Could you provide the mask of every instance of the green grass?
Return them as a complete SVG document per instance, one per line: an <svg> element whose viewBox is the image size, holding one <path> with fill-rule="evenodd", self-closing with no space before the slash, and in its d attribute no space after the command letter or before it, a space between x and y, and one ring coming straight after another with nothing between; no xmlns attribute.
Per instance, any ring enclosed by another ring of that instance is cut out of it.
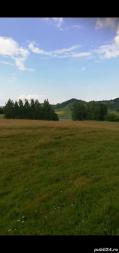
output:
<svg viewBox="0 0 119 253"><path fill-rule="evenodd" d="M119 123L99 122L50 122L10 120L1 120L0 123L0 234L3 235L64 235L119 235Z"/></svg>
<svg viewBox="0 0 119 253"><path fill-rule="evenodd" d="M71 112L69 109L65 108L61 109L55 109L55 111L58 116L60 120L65 119L72 119Z"/></svg>

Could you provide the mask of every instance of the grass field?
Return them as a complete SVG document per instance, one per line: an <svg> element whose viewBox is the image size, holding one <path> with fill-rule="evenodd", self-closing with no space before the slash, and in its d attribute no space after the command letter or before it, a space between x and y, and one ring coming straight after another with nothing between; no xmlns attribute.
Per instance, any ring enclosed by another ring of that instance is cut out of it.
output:
<svg viewBox="0 0 119 253"><path fill-rule="evenodd" d="M57 122L22 120L9 120L1 119L0 122L0 234L3 235L93 235L119 235L119 123L99 122L88 121L80 122L65 121Z"/></svg>

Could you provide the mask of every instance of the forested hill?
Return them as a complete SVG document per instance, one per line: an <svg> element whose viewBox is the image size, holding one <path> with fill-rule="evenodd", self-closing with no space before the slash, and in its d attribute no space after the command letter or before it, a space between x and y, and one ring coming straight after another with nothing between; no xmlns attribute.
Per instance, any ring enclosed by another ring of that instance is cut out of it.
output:
<svg viewBox="0 0 119 253"><path fill-rule="evenodd" d="M96 101L98 102L105 103L108 107L109 109L114 110L119 110L119 97L111 100L106 100ZM72 99L65 101L61 103L57 103L57 104L52 106L56 109L63 108L67 106L71 107L70 106L75 102L82 101L84 100L80 100L78 99L72 98Z"/></svg>
<svg viewBox="0 0 119 253"><path fill-rule="evenodd" d="M71 109L72 105L76 102L83 101L81 100L77 100L79 99L72 98L72 99L65 101L61 103L55 104L57 105L52 105L55 111L58 115L60 119L71 119Z"/></svg>
<svg viewBox="0 0 119 253"><path fill-rule="evenodd" d="M108 109L112 110L119 111L119 97L111 100L107 100L99 101L97 102L102 102L106 104L108 108Z"/></svg>
<svg viewBox="0 0 119 253"><path fill-rule="evenodd" d="M55 104L57 105L52 105L55 110L55 111L59 116L62 119L67 118L65 119L70 119L71 117L71 108L73 104L74 103L79 101L83 101L84 100L80 100L78 99L72 98L72 99L65 101L61 103ZM98 102L103 103L107 105L108 110L119 111L119 97L111 100L107 100L97 101Z"/></svg>
<svg viewBox="0 0 119 253"><path fill-rule="evenodd" d="M74 102L83 101L78 99L73 98L72 99L65 101L61 103L57 103L56 105L53 105L55 109L57 109L62 108L66 106L71 106Z"/></svg>

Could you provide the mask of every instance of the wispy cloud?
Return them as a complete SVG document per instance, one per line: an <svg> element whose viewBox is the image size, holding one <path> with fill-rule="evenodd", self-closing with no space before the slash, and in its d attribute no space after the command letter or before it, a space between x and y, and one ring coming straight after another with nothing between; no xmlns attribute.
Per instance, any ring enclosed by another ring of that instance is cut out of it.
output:
<svg viewBox="0 0 119 253"><path fill-rule="evenodd" d="M43 18L43 20L44 20L49 24L53 25L61 31L72 30L80 30L82 27L79 23L75 24L72 25L67 23L66 21L67 20L61 17L57 18L53 17L54 18Z"/></svg>
<svg viewBox="0 0 119 253"><path fill-rule="evenodd" d="M11 63L6 61L0 61L0 64L11 65L9 66L13 66L15 65Z"/></svg>
<svg viewBox="0 0 119 253"><path fill-rule="evenodd" d="M119 49L113 42L112 44L108 44L100 46L96 51L99 55L101 58L112 59L110 58L115 58L119 56Z"/></svg>
<svg viewBox="0 0 119 253"><path fill-rule="evenodd" d="M115 37L114 38L112 42L113 43L102 45L95 51L101 58L104 58L109 59L119 57L119 26L118 26Z"/></svg>
<svg viewBox="0 0 119 253"><path fill-rule="evenodd" d="M91 56L93 54L90 52L81 52L77 53L73 53L72 56L74 58L83 58Z"/></svg>
<svg viewBox="0 0 119 253"><path fill-rule="evenodd" d="M28 47L32 52L33 53L38 54L45 57L45 56L53 58L82 58L87 57L91 55L91 52L82 52L76 49L80 48L80 45L75 45L67 48L63 48L52 51L47 51L41 48L37 47L35 42L31 42L28 46Z"/></svg>
<svg viewBox="0 0 119 253"><path fill-rule="evenodd" d="M60 30L63 30L63 27L62 26L64 21L65 20L61 17L56 18L58 17L53 17L51 18L45 18L43 19L47 22L49 22L54 25Z"/></svg>
<svg viewBox="0 0 119 253"><path fill-rule="evenodd" d="M51 54L51 53L46 51L42 49L37 47L35 42L34 41L30 43L29 42L28 48L33 52L31 53L38 54L45 56L50 56Z"/></svg>
<svg viewBox="0 0 119 253"><path fill-rule="evenodd" d="M97 18L96 20L96 24L95 28L98 29L110 27L111 28L116 28L117 24L117 23L119 20L119 18L113 17L108 17L104 18Z"/></svg>
<svg viewBox="0 0 119 253"><path fill-rule="evenodd" d="M19 46L18 42L17 42L13 39L8 37L4 37L0 36L0 55L2 56L6 56L14 60L15 64L18 69L23 71L27 69L25 66L25 62L27 59L29 54L28 50L24 48ZM11 63L5 63L5 61L4 61L0 63L7 64L11 65Z"/></svg>
<svg viewBox="0 0 119 253"><path fill-rule="evenodd" d="M59 49L52 52L54 52L54 53L59 55L60 54L65 54L73 51L80 47L80 45L75 45L73 46L72 46L68 48Z"/></svg>

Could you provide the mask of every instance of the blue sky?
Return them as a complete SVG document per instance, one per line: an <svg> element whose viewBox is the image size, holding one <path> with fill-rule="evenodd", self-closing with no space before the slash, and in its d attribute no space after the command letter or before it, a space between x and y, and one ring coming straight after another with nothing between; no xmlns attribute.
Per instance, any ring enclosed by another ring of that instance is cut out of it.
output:
<svg viewBox="0 0 119 253"><path fill-rule="evenodd" d="M3 105L10 98L14 100L21 98L35 98L43 102L44 99L48 98L50 103L55 104L73 98L83 99L87 101L92 100L97 100L110 99L119 97L119 18L0 18L0 92L0 105Z"/></svg>

